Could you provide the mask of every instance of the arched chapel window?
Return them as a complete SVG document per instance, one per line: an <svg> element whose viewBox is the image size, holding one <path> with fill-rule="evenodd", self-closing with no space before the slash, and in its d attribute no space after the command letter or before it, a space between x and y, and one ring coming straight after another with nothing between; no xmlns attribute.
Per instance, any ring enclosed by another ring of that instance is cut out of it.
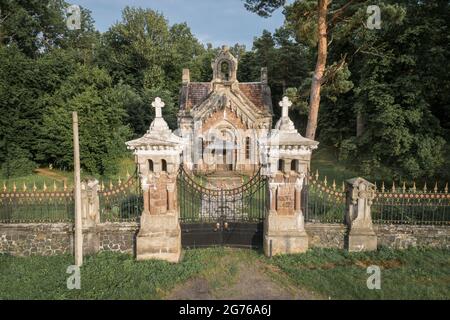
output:
<svg viewBox="0 0 450 320"><path fill-rule="evenodd" d="M204 142L203 138L199 138L198 143L199 143L200 157L203 161L204 146Z"/></svg>
<svg viewBox="0 0 450 320"><path fill-rule="evenodd" d="M154 171L154 167L153 162L152 160L148 160L148 166L149 172L153 172Z"/></svg>
<svg viewBox="0 0 450 320"><path fill-rule="evenodd" d="M250 151L251 143L250 137L246 137L245 148L245 157L247 160L250 159L250 155L251 149Z"/></svg>
<svg viewBox="0 0 450 320"><path fill-rule="evenodd" d="M283 171L284 169L284 160L280 159L278 162L278 169L279 171Z"/></svg>
<svg viewBox="0 0 450 320"><path fill-rule="evenodd" d="M164 172L167 172L167 164L166 160L163 159L161 162L162 168L161 170Z"/></svg>
<svg viewBox="0 0 450 320"><path fill-rule="evenodd" d="M291 171L298 171L298 160L292 160L291 163Z"/></svg>

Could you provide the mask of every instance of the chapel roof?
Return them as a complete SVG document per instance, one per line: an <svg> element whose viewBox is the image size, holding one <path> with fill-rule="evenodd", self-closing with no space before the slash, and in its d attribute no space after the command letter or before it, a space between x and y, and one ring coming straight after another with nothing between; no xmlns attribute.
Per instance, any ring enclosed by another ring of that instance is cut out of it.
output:
<svg viewBox="0 0 450 320"><path fill-rule="evenodd" d="M210 97L219 92L222 96L224 88L239 99L251 107L256 107L255 113L263 113L272 114L271 90L267 83L267 68L261 68L261 82L246 82L240 83L237 78L238 59L232 55L228 47L224 46L212 63L213 76L211 82L191 82L188 68L183 70L183 84L180 93L180 99L179 103L181 111L189 111L194 109Z"/></svg>
<svg viewBox="0 0 450 320"><path fill-rule="evenodd" d="M180 110L189 110L205 101L208 97L212 89L212 84L209 82L189 82L191 83L184 84L181 90L180 101ZM262 110L267 109L270 111L271 107L270 102L270 90L266 84L259 82L251 82L247 83L239 83L239 89L257 108Z"/></svg>

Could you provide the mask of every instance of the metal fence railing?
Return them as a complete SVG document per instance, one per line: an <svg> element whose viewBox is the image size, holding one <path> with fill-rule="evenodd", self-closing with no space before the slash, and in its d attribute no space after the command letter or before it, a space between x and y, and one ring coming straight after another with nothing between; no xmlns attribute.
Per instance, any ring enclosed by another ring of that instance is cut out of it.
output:
<svg viewBox="0 0 450 320"><path fill-rule="evenodd" d="M379 224L404 224L427 225L450 225L450 194L446 193L440 193L436 192L432 193L420 192L386 191L377 193L372 205L372 222Z"/></svg>
<svg viewBox="0 0 450 320"><path fill-rule="evenodd" d="M0 193L0 223L45 223L72 222L74 219L74 201L72 192L33 192L7 192Z"/></svg>
<svg viewBox="0 0 450 320"><path fill-rule="evenodd" d="M131 222L138 221L143 209L143 198L137 175L134 175L128 179L128 181L124 183L120 183L116 186L111 185L107 189L101 183L100 188L99 196L100 218L101 222Z"/></svg>
<svg viewBox="0 0 450 320"><path fill-rule="evenodd" d="M384 189L384 183L380 189L376 187L375 198L372 203L372 221L377 224L450 225L450 196L447 185L444 190L438 191L437 186L432 190L427 190L425 185L422 190L416 189L415 185L407 190L405 183L402 188L395 188L395 184L390 190ZM72 190L68 190L66 186L59 189L55 183L52 189L45 186L39 191L35 186L27 189L25 186L20 190L14 186L9 190L4 186L0 194L0 223L43 223L74 222L74 202ZM311 223L344 223L346 209L346 196L344 183L339 188L334 181L329 185L326 178L320 181L317 172L315 176L310 176L305 183L302 193L302 209L305 216L305 221ZM122 222L137 221L142 213L143 205L143 199L137 174L136 173L123 183L119 180L115 186L111 181L106 188L102 182L98 190L100 209L100 222ZM195 200L192 195L184 195L185 190L183 186L179 186L179 197L186 199L186 203L180 203L181 211L185 213L188 203L191 207ZM258 192L250 197L251 201L247 206L257 211L263 195ZM234 204L245 204L241 201Z"/></svg>
<svg viewBox="0 0 450 320"><path fill-rule="evenodd" d="M379 224L450 225L450 196L447 185L443 190L439 191L436 184L433 190L426 190L426 184L422 190L417 189L415 185L408 189L404 183L402 188L393 186L389 191L383 184L379 190L375 185L375 198L372 203L371 208L372 223ZM323 181L319 180L317 172L315 176L310 176L304 187L302 197L302 209L305 215L305 221L312 223L344 223L346 211L347 210L345 185L337 187L335 181L330 185L325 177Z"/></svg>
<svg viewBox="0 0 450 320"><path fill-rule="evenodd" d="M305 184L302 193L302 209L304 212L306 222L315 223L343 223L344 221L346 207L345 200L345 193L343 188L338 188L334 182L330 187L325 179L323 182L319 181L318 177L311 176Z"/></svg>
<svg viewBox="0 0 450 320"><path fill-rule="evenodd" d="M59 188L55 182L53 186L49 188L45 185L39 189L34 186L28 189L25 185L20 190L14 185L9 191L4 184L4 188L0 192L0 223L58 223L62 222L71 223L74 221L74 201L73 190L68 190L66 184ZM108 188L104 186L103 181L99 185L97 194L99 201L100 218L101 222L120 222L137 221L142 212L143 204L143 200L136 174L128 178L126 182L122 183L120 179L115 185L110 180Z"/></svg>

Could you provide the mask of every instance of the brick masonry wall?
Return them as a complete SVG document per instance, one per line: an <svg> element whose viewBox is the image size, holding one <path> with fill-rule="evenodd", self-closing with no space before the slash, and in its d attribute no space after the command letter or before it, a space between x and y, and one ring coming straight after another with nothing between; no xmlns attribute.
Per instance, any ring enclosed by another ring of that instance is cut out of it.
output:
<svg viewBox="0 0 450 320"><path fill-rule="evenodd" d="M73 224L0 224L0 253L5 253L24 256L35 255L42 255L46 256L72 253L73 247ZM383 225L373 225L378 237L378 246L383 246L400 249L416 246L421 247L450 248L450 227L440 226ZM103 223L90 230L89 234L93 240L94 245L101 251L110 251L134 254L135 237L139 227L138 223ZM332 224L306 223L305 228L308 235L310 248L333 248L344 249L347 229L344 224ZM89 235L85 233L85 246Z"/></svg>

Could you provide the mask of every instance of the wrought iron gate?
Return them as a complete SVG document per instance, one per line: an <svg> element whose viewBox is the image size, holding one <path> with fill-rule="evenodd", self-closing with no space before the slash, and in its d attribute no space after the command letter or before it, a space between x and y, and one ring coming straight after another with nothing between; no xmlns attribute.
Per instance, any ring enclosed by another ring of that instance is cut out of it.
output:
<svg viewBox="0 0 450 320"><path fill-rule="evenodd" d="M239 187L231 189L217 189L204 187L205 181L190 175L181 166L178 178L178 195L180 210L180 218L182 234L182 245L187 248L217 246L244 247L261 247L263 238L263 225L268 205L268 195L267 180L258 173L246 183Z"/></svg>

